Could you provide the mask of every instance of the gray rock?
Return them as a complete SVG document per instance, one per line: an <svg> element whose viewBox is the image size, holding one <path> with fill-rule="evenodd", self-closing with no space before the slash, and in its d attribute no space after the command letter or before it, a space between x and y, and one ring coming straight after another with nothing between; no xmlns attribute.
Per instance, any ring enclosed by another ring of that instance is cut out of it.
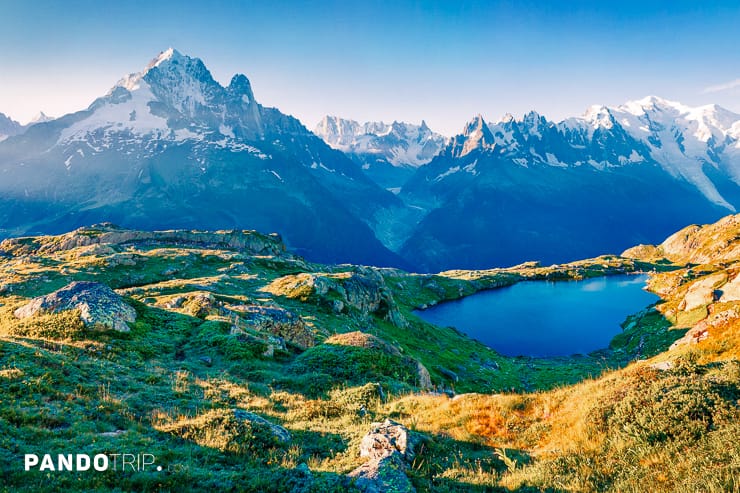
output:
<svg viewBox="0 0 740 493"><path fill-rule="evenodd" d="M234 409L233 412L235 418L240 420L247 421L258 426L264 427L270 430L270 431L278 443L285 445L289 444L292 440L291 434L283 427L275 424L253 413L239 409Z"/></svg>
<svg viewBox="0 0 740 493"><path fill-rule="evenodd" d="M290 311L277 307L267 307L256 305L240 305L229 307L230 311L238 313L241 320L256 330L267 333L304 348L315 346L314 334L299 316ZM276 344L276 348L285 349L284 344ZM277 342L278 338L274 340L269 342Z"/></svg>
<svg viewBox="0 0 740 493"><path fill-rule="evenodd" d="M421 389L430 389L432 386L431 377L427 369L421 362L417 361L417 365L418 385Z"/></svg>
<svg viewBox="0 0 740 493"><path fill-rule="evenodd" d="M409 431L406 427L387 418L383 423L373 423L369 432L362 440L360 446L360 456L368 458L367 462L350 473L348 477L356 479L355 486L367 493L402 492L412 492L416 491L405 472L408 464L410 464L418 451L419 444L423 441L422 437Z"/></svg>
<svg viewBox="0 0 740 493"><path fill-rule="evenodd" d="M369 432L362 440L360 446L360 456L372 459L380 459L391 455L397 452L404 457L408 455L413 456L414 452L410 447L409 430L402 425L387 418L383 423L373 423Z"/></svg>
<svg viewBox="0 0 740 493"><path fill-rule="evenodd" d="M396 454L377 460L372 460L367 462L350 473L348 477L356 479L354 485L359 489L365 493L412 493L416 491L405 472L406 466L400 456Z"/></svg>
<svg viewBox="0 0 740 493"><path fill-rule="evenodd" d="M453 382L458 382L459 378L457 374L454 372L450 370L440 366L435 367L435 368L441 375L450 380Z"/></svg>
<svg viewBox="0 0 740 493"><path fill-rule="evenodd" d="M27 318L40 314L57 313L72 310L79 310L81 319L85 327L95 330L114 330L120 332L130 332L128 324L136 321L136 312L130 305L126 304L120 296L107 286L94 282L73 282L61 289L45 296L34 298L31 302L16 310L13 314L18 318Z"/></svg>
<svg viewBox="0 0 740 493"><path fill-rule="evenodd" d="M304 273L285 276L274 281L263 290L275 295L280 295L320 304L329 307L334 311L343 313L349 309L355 310L365 317L373 315L383 318L401 328L407 327L408 323L401 313L383 276L378 269L364 266L355 266L351 271L334 273Z"/></svg>

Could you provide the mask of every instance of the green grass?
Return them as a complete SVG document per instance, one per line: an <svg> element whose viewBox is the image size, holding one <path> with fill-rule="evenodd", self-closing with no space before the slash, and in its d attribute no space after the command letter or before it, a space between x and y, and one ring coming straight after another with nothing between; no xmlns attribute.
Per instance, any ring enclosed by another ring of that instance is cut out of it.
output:
<svg viewBox="0 0 740 493"><path fill-rule="evenodd" d="M568 358L507 358L453 330L426 323L412 313L416 308L529 279L570 279L656 268L667 271L678 267L607 257L549 268L533 265L487 271L457 271L433 275L413 275L390 269L381 270L387 290L384 309L365 314L357 307L336 311L333 302L345 299L336 289L319 296L312 292L266 292L263 288L287 276L311 272L343 280L352 267L319 266L289 257L255 257L243 252L179 245L112 245L109 251L83 257L77 249L46 256L26 255L50 239L24 239L11 258L0 258L0 275L8 289L0 298L0 491L188 491L192 489L226 491L352 491L345 475L364 461L357 456L359 443L372 421L392 417L427 437L408 474L419 491L643 491L647 490L738 491L739 452L737 442L740 369L728 356L737 350L714 341L711 352L688 353L664 373L631 361L658 356L664 362L684 353L665 351L686 329L677 329L666 311L678 303L674 299L629 318L608 349ZM96 280L118 288L138 314L129 334L86 332L75 312L18 320L11 313L31 297L51 292L74 280ZM270 357L265 354L267 335L250 326L232 330L233 321L218 310L218 303L279 306L299 315L316 335L317 346L304 350L289 345ZM134 452L154 454L165 471L52 474L22 471L23 453L66 453ZM264 430L234 419L232 409L248 410L291 431L291 444L278 444ZM174 297L211 292L215 305L164 308ZM430 371L434 394L418 388L418 361ZM362 345L362 337L330 338L349 331L374 335L381 342ZM684 274L677 270L660 279L669 287ZM673 296L679 297L691 279L685 277ZM392 311L403 317L400 325L386 315ZM472 393L453 399L444 393Z"/></svg>

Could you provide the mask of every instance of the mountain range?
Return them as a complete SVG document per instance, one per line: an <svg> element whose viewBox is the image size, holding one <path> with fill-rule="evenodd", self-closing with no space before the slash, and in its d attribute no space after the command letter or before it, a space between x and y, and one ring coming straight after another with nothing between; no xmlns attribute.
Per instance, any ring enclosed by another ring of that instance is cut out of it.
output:
<svg viewBox="0 0 740 493"><path fill-rule="evenodd" d="M143 71L123 77L106 95L95 100L86 110L34 125L0 143L0 224L5 236L43 232L57 232L102 220L139 228L245 228L281 232L290 248L315 260L350 261L383 265L404 265L403 261L379 242L369 225L376 212L403 205L397 198L368 179L353 161L324 143L296 119L256 102L249 80L238 73L225 88L215 81L202 61L169 49L150 62Z"/></svg>
<svg viewBox="0 0 740 493"><path fill-rule="evenodd" d="M398 191L418 168L430 162L444 148L447 138L431 130L424 121L417 125L394 121L391 125L380 122L368 122L361 124L355 121L332 116L325 116L313 131L333 148L340 150L360 164L365 173L378 184L393 191Z"/></svg>
<svg viewBox="0 0 740 493"><path fill-rule="evenodd" d="M591 107L583 116L554 123L532 111L519 120L509 115L496 122L486 123L480 115L467 124L437 157L421 169L402 187L401 198L428 211L403 245L400 253L425 269L449 268L452 257L463 267L481 268L491 264L491 259L506 265L530 259L555 262L624 249L630 244L650 242L678 228L681 223L708 222L740 208L740 116L715 105L693 108L653 96L617 107Z"/></svg>
<svg viewBox="0 0 740 493"><path fill-rule="evenodd" d="M63 232L87 224L109 221L131 228L253 229L280 232L289 248L315 261L363 263L428 271L456 268L483 268L535 260L554 263L618 251L637 243L653 243L688 222L709 222L740 208L740 116L715 105L694 108L652 96L615 107L593 106L580 116L553 123L535 112L488 122L480 115L470 121L459 135L447 139L422 124L365 122L326 116L312 133L295 118L256 102L248 77L237 73L226 87L216 82L202 61L170 49L157 56L141 71L124 77L86 109L51 120L44 115L25 127L0 114L0 236Z"/></svg>

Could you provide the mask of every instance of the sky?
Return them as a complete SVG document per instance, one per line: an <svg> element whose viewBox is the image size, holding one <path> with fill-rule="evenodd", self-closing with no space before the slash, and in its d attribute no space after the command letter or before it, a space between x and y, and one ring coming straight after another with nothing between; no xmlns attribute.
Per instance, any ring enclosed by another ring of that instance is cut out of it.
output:
<svg viewBox="0 0 740 493"><path fill-rule="evenodd" d="M250 79L258 102L293 115L311 129L326 113L362 121L425 121L432 129L453 136L477 113L492 121L508 113L519 116L533 109L553 120L582 114L591 104L616 105L652 94L691 105L716 103L740 113L740 39L736 35L740 20L740 4L735 1L553 1L333 1L219 1L201 2L137 0L122 2L94 1L0 0L0 112L24 123L40 111L57 116L86 108L95 98L103 95L125 74L141 71L158 53L170 47L203 60L218 82L226 85L234 73L243 73Z"/></svg>

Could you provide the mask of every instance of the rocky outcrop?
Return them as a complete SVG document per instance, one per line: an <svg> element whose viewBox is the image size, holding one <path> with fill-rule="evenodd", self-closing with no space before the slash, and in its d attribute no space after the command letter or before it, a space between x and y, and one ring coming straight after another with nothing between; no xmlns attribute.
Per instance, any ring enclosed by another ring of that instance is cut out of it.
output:
<svg viewBox="0 0 740 493"><path fill-rule="evenodd" d="M622 255L629 258L648 260L664 257L674 262L700 264L734 261L740 259L740 242L736 241L740 236L740 214L727 216L712 224L706 225L692 225L682 229L669 237L658 246L642 245L628 249Z"/></svg>
<svg viewBox="0 0 740 493"><path fill-rule="evenodd" d="M427 369L421 362L417 361L417 365L418 385L421 389L432 389L432 383L430 374Z"/></svg>
<svg viewBox="0 0 740 493"><path fill-rule="evenodd" d="M48 295L36 298L13 313L18 318L27 318L38 314L57 313L72 310L79 310L81 319L86 328L96 330L112 330L120 332L126 332L131 331L127 323L133 323L136 319L136 311L129 305L124 302L121 296L105 285L94 282L73 282L63 288Z"/></svg>
<svg viewBox="0 0 740 493"><path fill-rule="evenodd" d="M695 344L709 338L712 329L731 323L736 323L740 317L740 310L736 307L714 313L707 318L701 321L692 328L686 332L684 336L677 340L671 345L670 350L680 346L690 344Z"/></svg>
<svg viewBox="0 0 740 493"><path fill-rule="evenodd" d="M237 420L249 422L254 427L261 427L269 431L276 442L282 445L288 445L292 440L290 432L283 427L275 424L256 414L239 409L233 409L233 415Z"/></svg>
<svg viewBox="0 0 740 493"><path fill-rule="evenodd" d="M123 229L109 223L104 223L94 226L81 228L69 233L59 236L35 238L20 238L6 239L0 243L0 252L13 255L36 254L50 254L82 247L120 245L189 246L204 248L213 248L238 251L256 255L283 255L286 249L279 235L275 234L266 235L251 231L235 230L210 232L178 230L149 232ZM87 248L83 251L87 253L91 249Z"/></svg>
<svg viewBox="0 0 740 493"><path fill-rule="evenodd" d="M402 353L399 349L374 335L358 331L354 331L346 333L337 334L330 337L324 342L327 344L332 344L357 347L368 349L376 349L395 356L401 357Z"/></svg>
<svg viewBox="0 0 740 493"><path fill-rule="evenodd" d="M740 274L735 274L733 278L719 289L719 302L722 303L736 301L740 301Z"/></svg>
<svg viewBox="0 0 740 493"><path fill-rule="evenodd" d="M237 313L241 320L255 330L271 334L302 348L307 348L315 345L314 335L311 330L303 321L301 317L288 310L277 307L267 307L256 305L237 305L227 307L230 311Z"/></svg>
<svg viewBox="0 0 740 493"><path fill-rule="evenodd" d="M360 456L369 459L366 463L351 472L349 476L356 479L355 484L359 489L367 493L402 492L412 492L416 491L405 472L407 467L411 464L418 451L419 445L423 442L423 437L412 432L402 425L387 418L383 423L372 423L370 431L363 438L360 445Z"/></svg>
<svg viewBox="0 0 740 493"><path fill-rule="evenodd" d="M192 316L204 319L208 316L218 312L217 302L215 296L209 292L193 292L178 296L166 303L165 307L170 308L179 309Z"/></svg>
<svg viewBox="0 0 740 493"><path fill-rule="evenodd" d="M728 275L724 272L720 272L708 276L693 283L689 288L681 303L679 305L679 309L683 311L690 311L700 307L708 305L716 300L716 290L726 279Z"/></svg>
<svg viewBox="0 0 740 493"><path fill-rule="evenodd" d="M355 266L350 271L337 273L304 273L285 276L277 279L268 285L263 290L272 294L319 304L339 313L344 313L354 310L365 316L374 315L385 319L399 327L406 327L407 323L401 314L383 277L377 269L361 266Z"/></svg>
<svg viewBox="0 0 740 493"><path fill-rule="evenodd" d="M212 409L200 415L157 426L161 431L192 441L202 446L238 454L258 454L269 448L288 446L292 440L291 434L284 428L256 414L239 409Z"/></svg>

